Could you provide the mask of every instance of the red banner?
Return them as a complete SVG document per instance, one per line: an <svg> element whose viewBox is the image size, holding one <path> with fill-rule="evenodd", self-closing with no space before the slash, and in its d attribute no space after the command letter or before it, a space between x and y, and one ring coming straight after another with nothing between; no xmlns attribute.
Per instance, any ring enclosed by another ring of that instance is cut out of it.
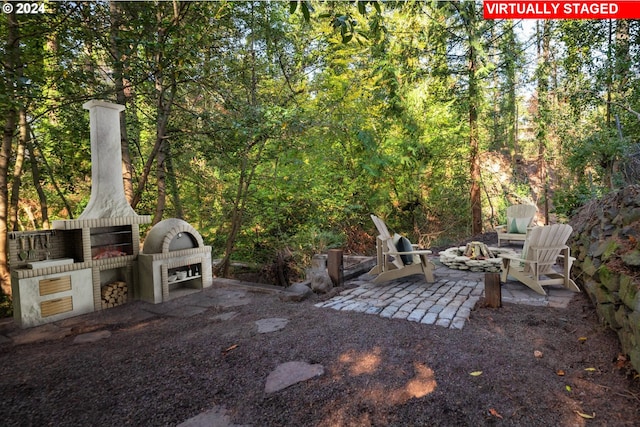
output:
<svg viewBox="0 0 640 427"><path fill-rule="evenodd" d="M483 6L484 19L636 19L640 18L640 1L636 0L608 1L525 1L485 0Z"/></svg>

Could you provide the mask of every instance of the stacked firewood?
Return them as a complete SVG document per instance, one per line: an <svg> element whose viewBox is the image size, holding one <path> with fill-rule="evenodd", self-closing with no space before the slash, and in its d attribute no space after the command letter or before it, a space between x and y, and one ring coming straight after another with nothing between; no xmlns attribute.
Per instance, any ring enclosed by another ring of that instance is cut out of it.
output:
<svg viewBox="0 0 640 427"><path fill-rule="evenodd" d="M495 256L484 243L475 241L471 241L473 242L467 243L466 247L462 255L475 260L481 260L493 258L496 258L496 254Z"/></svg>
<svg viewBox="0 0 640 427"><path fill-rule="evenodd" d="M101 287L101 299L103 308L108 308L117 306L126 302L127 298L128 290L126 282L121 281L117 281L106 285Z"/></svg>

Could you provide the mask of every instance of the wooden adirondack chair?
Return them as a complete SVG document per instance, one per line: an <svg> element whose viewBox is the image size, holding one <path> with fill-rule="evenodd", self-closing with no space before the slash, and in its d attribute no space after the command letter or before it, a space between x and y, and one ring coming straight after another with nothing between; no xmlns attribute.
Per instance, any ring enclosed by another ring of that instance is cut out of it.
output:
<svg viewBox="0 0 640 427"><path fill-rule="evenodd" d="M537 207L533 205L521 204L519 205L513 205L508 207L506 212L507 220L507 224L495 227L498 235L498 248L502 241L525 241L528 230L532 224L537 211Z"/></svg>
<svg viewBox="0 0 640 427"><path fill-rule="evenodd" d="M563 224L555 224L548 226L536 226L530 230L524 243L522 255L518 256L502 255L502 264L501 281L506 282L508 276L511 276L540 294L547 295L542 286L561 285L575 292L581 291L570 277L570 269L575 258L570 256L570 250L566 243L572 231L571 226ZM558 272L553 267L557 262L559 258L563 259L562 271Z"/></svg>
<svg viewBox="0 0 640 427"><path fill-rule="evenodd" d="M377 275L373 282L378 283L384 282L415 274L424 274L425 278L428 283L432 283L435 281L433 272L435 265L426 257L433 252L426 250L419 250L417 245L411 245L409 241L398 235L392 236L389 231L385 223L375 215L370 215L379 233L376 240L377 265L368 273L372 275ZM400 252L398 249L398 241L402 241L404 246Z"/></svg>

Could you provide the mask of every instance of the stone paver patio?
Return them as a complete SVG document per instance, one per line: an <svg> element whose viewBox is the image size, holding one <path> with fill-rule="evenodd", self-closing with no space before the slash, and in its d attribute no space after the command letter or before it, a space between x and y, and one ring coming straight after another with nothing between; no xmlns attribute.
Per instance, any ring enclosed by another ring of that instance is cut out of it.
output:
<svg viewBox="0 0 640 427"><path fill-rule="evenodd" d="M314 305L317 307L379 315L386 318L400 319L453 329L462 329L472 310L484 292L484 273L455 270L450 269L435 260L437 266L435 273L436 283L428 284L423 275L415 275L382 284L371 283L374 277L366 274L347 283L355 286L328 300ZM510 280L501 286L502 302L508 303L565 308L571 300L574 293L562 287L546 287L547 295L539 295L519 282Z"/></svg>

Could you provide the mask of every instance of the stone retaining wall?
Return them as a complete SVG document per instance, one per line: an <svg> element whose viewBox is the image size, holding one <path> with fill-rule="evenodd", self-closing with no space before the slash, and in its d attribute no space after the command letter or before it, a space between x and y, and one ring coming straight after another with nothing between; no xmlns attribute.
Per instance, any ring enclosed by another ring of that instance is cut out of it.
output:
<svg viewBox="0 0 640 427"><path fill-rule="evenodd" d="M580 209L570 222L574 230L570 242L572 255L577 258L572 271L578 283L591 299L601 320L616 332L621 343L623 352L629 355L631 363L636 370L640 372L640 186L634 185L608 195L599 200L591 202Z"/></svg>

